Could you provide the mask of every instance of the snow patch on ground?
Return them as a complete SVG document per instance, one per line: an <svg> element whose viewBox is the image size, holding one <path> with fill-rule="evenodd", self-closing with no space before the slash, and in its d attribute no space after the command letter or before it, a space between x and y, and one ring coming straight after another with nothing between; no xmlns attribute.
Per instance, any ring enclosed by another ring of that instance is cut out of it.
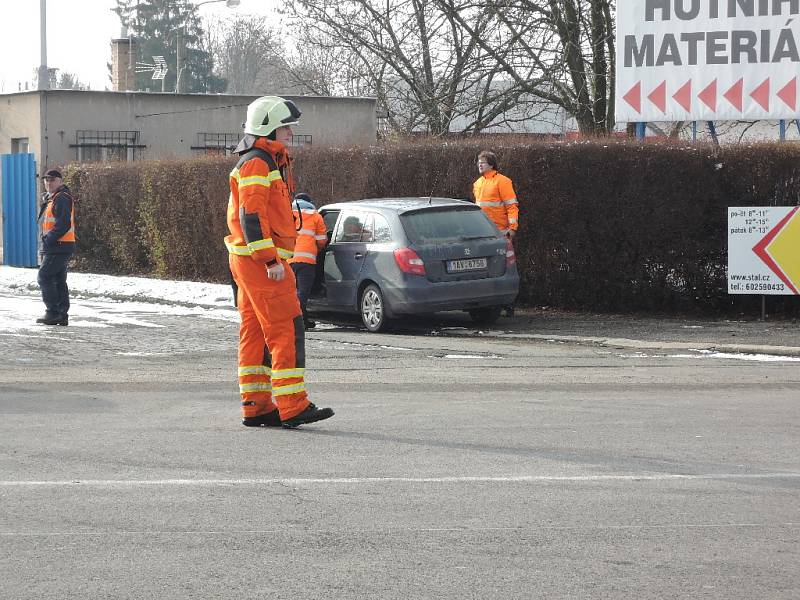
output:
<svg viewBox="0 0 800 600"><path fill-rule="evenodd" d="M637 352L630 354L620 354L620 358L672 358L695 359L704 359L708 358L717 359L730 359L760 362L800 362L800 357L796 357L764 354L740 353L732 353L720 352L709 350L691 350L692 354L649 354L641 352Z"/></svg>
<svg viewBox="0 0 800 600"><path fill-rule="evenodd" d="M68 278L71 300L69 328L97 328L130 325L157 329L163 326L153 322L149 317L168 314L238 322L238 314L232 305L232 290L228 285L163 280L135 277L122 277L81 273L69 273ZM6 333L24 331L53 332L53 328L36 324L35 320L44 313L37 281L37 270L0 266L0 331Z"/></svg>

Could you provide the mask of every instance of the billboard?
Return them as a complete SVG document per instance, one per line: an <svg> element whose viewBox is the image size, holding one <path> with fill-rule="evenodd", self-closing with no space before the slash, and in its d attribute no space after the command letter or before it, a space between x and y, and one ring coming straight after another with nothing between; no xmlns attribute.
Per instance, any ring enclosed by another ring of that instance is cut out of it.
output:
<svg viewBox="0 0 800 600"><path fill-rule="evenodd" d="M800 0L617 0L616 28L616 121L621 122L660 121L793 119L798 117L798 77L800 73Z"/></svg>

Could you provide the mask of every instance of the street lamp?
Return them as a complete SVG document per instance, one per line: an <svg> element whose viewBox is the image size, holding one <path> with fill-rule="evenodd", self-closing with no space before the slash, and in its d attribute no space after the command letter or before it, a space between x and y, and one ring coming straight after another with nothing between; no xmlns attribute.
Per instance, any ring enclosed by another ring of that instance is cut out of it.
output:
<svg viewBox="0 0 800 600"><path fill-rule="evenodd" d="M182 93L182 89L181 82L182 78L183 62L184 61L181 34L182 28L177 29L176 66L176 82L175 93ZM204 0L194 5L198 8L203 5L212 3L225 2L227 8L235 8L239 6L242 0Z"/></svg>

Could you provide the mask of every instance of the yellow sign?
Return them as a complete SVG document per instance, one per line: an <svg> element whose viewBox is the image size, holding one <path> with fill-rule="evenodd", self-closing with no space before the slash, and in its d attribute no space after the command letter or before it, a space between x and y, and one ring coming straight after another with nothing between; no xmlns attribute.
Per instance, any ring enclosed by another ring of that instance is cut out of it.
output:
<svg viewBox="0 0 800 600"><path fill-rule="evenodd" d="M794 293L798 294L800 287L800 212L797 207L790 214L788 219L778 231L770 243L765 247L765 251L771 256L775 264L782 272L783 276L775 271L788 285L794 288Z"/></svg>
<svg viewBox="0 0 800 600"><path fill-rule="evenodd" d="M800 294L798 290L800 286L800 216L799 207L795 207L753 247L753 250L761 259L789 288L796 295Z"/></svg>

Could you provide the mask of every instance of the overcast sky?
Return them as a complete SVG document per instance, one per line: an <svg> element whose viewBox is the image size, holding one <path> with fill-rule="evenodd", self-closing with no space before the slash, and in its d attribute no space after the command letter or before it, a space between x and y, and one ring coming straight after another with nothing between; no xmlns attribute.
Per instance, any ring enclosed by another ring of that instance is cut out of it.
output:
<svg viewBox="0 0 800 600"><path fill-rule="evenodd" d="M110 88L107 65L110 60L110 40L120 36L120 19L110 10L117 5L115 0L47 0L47 62L49 67L72 73L95 90ZM0 94L18 91L20 83L32 82L36 70L40 64L39 13L40 0L0 0ZM256 14L267 16L273 15L277 22L279 16L272 10L275 0L242 0L237 9L228 9L223 1L204 5L198 10L205 20L222 16ZM203 0L193 0L196 5Z"/></svg>

